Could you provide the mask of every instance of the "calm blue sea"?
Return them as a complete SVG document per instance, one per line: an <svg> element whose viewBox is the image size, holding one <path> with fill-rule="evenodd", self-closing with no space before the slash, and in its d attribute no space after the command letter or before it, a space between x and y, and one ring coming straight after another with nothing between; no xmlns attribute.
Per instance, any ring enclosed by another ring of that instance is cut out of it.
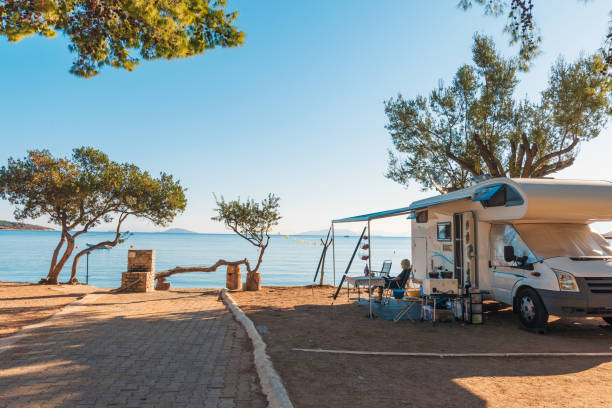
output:
<svg viewBox="0 0 612 408"><path fill-rule="evenodd" d="M110 250L96 250L89 255L89 284L101 287L119 287L121 272L126 270L128 249L133 245L135 249L154 249L156 253L156 272L178 266L210 265L219 259L236 260L248 257L254 267L257 254L255 247L236 235L216 234L135 233L124 243ZM53 231L0 231L0 280L18 282L36 282L47 274L52 253L59 240L60 233ZM317 236L278 236L273 236L260 269L263 285L303 285L311 283L321 254L320 239L326 238ZM410 258L410 238L372 236L371 241L373 270L379 269L385 259L393 259L392 276L401 272L400 259ZM175 288L210 287L221 287L225 285L225 267L213 273L190 273L172 276L169 280ZM336 240L336 282L338 282L347 265L359 237L338 236ZM115 237L113 233L92 232L80 237L76 244L82 249L88 243L95 243ZM325 283L333 283L332 252L330 247L326 262ZM356 257L351 268L350 274L361 274L366 263ZM86 281L86 260L84 256L79 265L78 279L82 282ZM64 267L60 280L66 281L70 274L71 260ZM318 242L316 247L312 242Z"/></svg>

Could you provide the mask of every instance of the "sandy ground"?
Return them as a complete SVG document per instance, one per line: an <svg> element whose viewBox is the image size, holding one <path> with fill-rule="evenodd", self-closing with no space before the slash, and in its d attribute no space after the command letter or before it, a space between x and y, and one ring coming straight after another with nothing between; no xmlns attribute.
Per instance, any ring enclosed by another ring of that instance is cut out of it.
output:
<svg viewBox="0 0 612 408"><path fill-rule="evenodd" d="M266 287L261 292L233 292L233 297L254 322L266 342L274 365L280 374L296 407L361 407L391 404L405 406L484 407L541 407L612 406L612 357L472 358L444 358L339 355L293 351L292 348L312 348L376 351L450 352L612 352L612 329L599 318L581 319L550 319L548 334L540 335L520 330L512 311L496 303L489 304L484 326L475 326L458 323L441 323L434 327L430 323L401 321L397 323L381 319L367 320L365 308L354 303L349 303L344 289L332 309L330 297L334 288Z"/></svg>
<svg viewBox="0 0 612 408"><path fill-rule="evenodd" d="M86 294L100 289L85 285L40 285L28 283L16 283L0 282L0 338L11 335L22 327L42 321L54 314L67 304L73 302Z"/></svg>

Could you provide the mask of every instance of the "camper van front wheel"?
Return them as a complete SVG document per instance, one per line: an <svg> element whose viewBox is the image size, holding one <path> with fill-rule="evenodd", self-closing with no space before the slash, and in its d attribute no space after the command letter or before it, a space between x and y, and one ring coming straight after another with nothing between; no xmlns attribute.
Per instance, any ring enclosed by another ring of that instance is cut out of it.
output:
<svg viewBox="0 0 612 408"><path fill-rule="evenodd" d="M517 301L519 320L526 328L539 328L544 327L548 320L548 313L543 303L537 293L532 288L523 288L517 295Z"/></svg>

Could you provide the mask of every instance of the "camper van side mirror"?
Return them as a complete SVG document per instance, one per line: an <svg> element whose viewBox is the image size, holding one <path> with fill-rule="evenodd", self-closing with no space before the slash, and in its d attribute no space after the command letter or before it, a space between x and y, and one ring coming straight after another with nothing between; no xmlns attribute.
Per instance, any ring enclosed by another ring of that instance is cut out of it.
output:
<svg viewBox="0 0 612 408"><path fill-rule="evenodd" d="M515 261L515 257L514 250L513 246L504 246L504 258L506 262L513 262Z"/></svg>

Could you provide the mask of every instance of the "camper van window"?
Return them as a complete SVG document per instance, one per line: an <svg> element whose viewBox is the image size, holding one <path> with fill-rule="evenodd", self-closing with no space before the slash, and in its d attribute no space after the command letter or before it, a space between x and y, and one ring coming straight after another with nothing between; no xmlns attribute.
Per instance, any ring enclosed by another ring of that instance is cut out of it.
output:
<svg viewBox="0 0 612 408"><path fill-rule="evenodd" d="M451 241L451 222L439 222L441 223L437 223L437 240L440 241L446 242Z"/></svg>
<svg viewBox="0 0 612 408"><path fill-rule="evenodd" d="M426 210L424 211L417 212L415 217L417 223L427 223L428 221L428 211Z"/></svg>
<svg viewBox="0 0 612 408"><path fill-rule="evenodd" d="M511 206L522 205L524 202L520 194L513 187L506 185L503 187L489 199L481 202L485 208L490 207L507 206Z"/></svg>
<svg viewBox="0 0 612 408"><path fill-rule="evenodd" d="M599 234L593 231L589 225L583 224L518 224L516 228L532 250L540 257L544 259L555 257L612 257L612 246Z"/></svg>
<svg viewBox="0 0 612 408"><path fill-rule="evenodd" d="M513 246L515 255L517 258L527 256L525 264L530 264L538 261L538 259L522 239L514 228L508 224L493 224L491 227L490 237L491 259L491 264L494 266L516 266L516 262L506 262L504 255L504 246Z"/></svg>

